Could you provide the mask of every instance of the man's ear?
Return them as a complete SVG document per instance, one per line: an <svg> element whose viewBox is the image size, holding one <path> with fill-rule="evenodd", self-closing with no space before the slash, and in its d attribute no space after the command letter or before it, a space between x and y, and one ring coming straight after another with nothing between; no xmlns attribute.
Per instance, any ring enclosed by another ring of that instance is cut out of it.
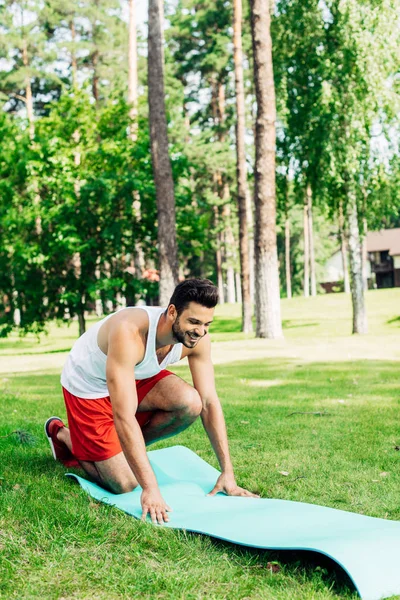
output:
<svg viewBox="0 0 400 600"><path fill-rule="evenodd" d="M170 304L167 309L167 311L168 317L169 317L174 321L176 320L177 316L177 311L175 305L171 304Z"/></svg>

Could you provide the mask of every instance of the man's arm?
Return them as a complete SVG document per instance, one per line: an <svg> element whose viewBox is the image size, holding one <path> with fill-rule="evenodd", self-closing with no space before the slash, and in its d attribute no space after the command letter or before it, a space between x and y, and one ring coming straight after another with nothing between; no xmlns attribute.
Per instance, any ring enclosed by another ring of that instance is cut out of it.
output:
<svg viewBox="0 0 400 600"><path fill-rule="evenodd" d="M242 496L257 496L240 487L236 483L230 456L225 421L221 405L216 391L213 365L211 359L211 343L209 335L206 335L194 350L188 355L188 359L194 386L201 398L203 405L201 417L204 428L209 438L220 465L222 473L210 495L223 491L229 495Z"/></svg>
<svg viewBox="0 0 400 600"><path fill-rule="evenodd" d="M134 367L140 359L141 340L137 326L124 322L120 322L110 330L106 368L107 385L109 390L116 430L126 459L136 478L143 490L141 498L142 510L142 518L145 519L148 512L154 523L168 521L167 511L171 510L164 501L159 490L156 478L147 456L145 444L141 429L135 417L138 404L134 375Z"/></svg>

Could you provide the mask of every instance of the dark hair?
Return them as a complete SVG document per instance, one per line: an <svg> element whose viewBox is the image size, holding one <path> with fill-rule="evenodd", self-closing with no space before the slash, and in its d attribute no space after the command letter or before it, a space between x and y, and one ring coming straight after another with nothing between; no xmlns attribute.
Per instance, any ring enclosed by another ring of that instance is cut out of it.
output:
<svg viewBox="0 0 400 600"><path fill-rule="evenodd" d="M202 306L209 308L214 308L218 302L219 296L218 289L210 280L193 278L183 281L177 285L173 293L169 302L169 305L173 304L177 310L178 316L186 309L190 302L194 302Z"/></svg>

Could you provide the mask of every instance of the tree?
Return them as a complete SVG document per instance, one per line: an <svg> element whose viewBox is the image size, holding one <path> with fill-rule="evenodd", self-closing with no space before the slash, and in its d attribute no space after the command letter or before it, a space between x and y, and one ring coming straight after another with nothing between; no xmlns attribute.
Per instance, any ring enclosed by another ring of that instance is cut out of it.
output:
<svg viewBox="0 0 400 600"><path fill-rule="evenodd" d="M135 141L137 129L137 119L138 109L137 105L138 101L138 84L137 61L137 48L136 15L136 8L135 4L136 0L129 0L129 41L128 64L128 102L131 106L129 115L132 122L130 128L130 134L132 141Z"/></svg>
<svg viewBox="0 0 400 600"><path fill-rule="evenodd" d="M182 82L185 94L184 105L185 119L188 124L186 131L186 143L183 150L191 162L194 181L203 175L203 168L207 164L206 179L201 186L211 205L215 206L214 214L215 256L216 279L219 283L221 301L225 294L232 301L235 297L235 270L237 266L237 257L232 243L227 244L227 240L236 239L236 210L231 193L235 167L231 131L234 121L234 90L232 86L232 4L224 0L207 0L199 4L196 0L180 0L174 13L168 16L172 26L166 33L172 57L174 76Z"/></svg>
<svg viewBox="0 0 400 600"><path fill-rule="evenodd" d="M318 200L314 190L320 167L321 147L324 137L321 127L321 99L324 71L324 59L323 52L325 36L322 5L316 0L281 0L277 7L277 16L274 20L273 27L275 77L279 101L278 109L280 134L278 138L278 154L284 155L283 161L288 172L289 162L292 166L292 174L298 187L303 191L298 194L303 208L304 275L303 295L309 297L311 284L311 296L316 295L316 270L314 254L313 209Z"/></svg>
<svg viewBox="0 0 400 600"><path fill-rule="evenodd" d="M353 313L353 333L363 334L367 332L367 319L365 307L361 245L364 213L369 208L365 198L372 194L375 177L370 176L378 164L384 162L384 158L375 156L372 141L374 128L380 127L383 135L388 135L393 118L393 108L396 104L393 78L397 68L398 27L387 29L387 22L398 23L398 4L390 0L377 4L371 1L359 3L354 0L342 0L329 2L329 12L326 16L326 46L324 91L321 108L323 113L321 119L325 124L324 151L322 155L324 176L320 178L335 197L336 205L342 201L347 221Z"/></svg>
<svg viewBox="0 0 400 600"><path fill-rule="evenodd" d="M15 1L9 0L0 4L0 12L2 27L0 38L0 58L4 58L6 67L0 71L0 90L2 99L6 102L5 109L9 112L17 112L23 107L27 115L30 137L34 139L34 122L35 112L39 113L44 111L46 104L59 95L61 90L61 78L55 73L48 69L49 64L55 58L54 53L46 44L46 34L42 26L41 17L43 6L35 0L25 0Z"/></svg>
<svg viewBox="0 0 400 600"><path fill-rule="evenodd" d="M234 52L235 74L236 100L236 141L237 163L237 189L239 224L239 246L241 273L242 319L242 331L247 333L252 332L252 311L250 291L250 273L249 256L247 210L247 198L248 194L247 183L247 174L245 150L245 106L243 76L241 26L242 24L242 5L241 0L234 0Z"/></svg>
<svg viewBox="0 0 400 600"><path fill-rule="evenodd" d="M173 178L168 148L168 140L166 114L165 110L162 38L159 0L149 0L148 39L148 91L150 130L152 161L156 191L158 220L158 243L160 274L160 302L162 306L167 304L178 279L177 247L176 240L176 216Z"/></svg>
<svg viewBox="0 0 400 600"><path fill-rule="evenodd" d="M276 113L274 87L272 57L272 44L270 32L269 0L250 0L255 84L257 104L256 132L255 189L255 208L256 212L255 235L256 275L256 316L257 324L256 333L257 337L277 338L282 336L282 330L280 308L280 297L276 237L275 157L275 145L276 141L275 126Z"/></svg>

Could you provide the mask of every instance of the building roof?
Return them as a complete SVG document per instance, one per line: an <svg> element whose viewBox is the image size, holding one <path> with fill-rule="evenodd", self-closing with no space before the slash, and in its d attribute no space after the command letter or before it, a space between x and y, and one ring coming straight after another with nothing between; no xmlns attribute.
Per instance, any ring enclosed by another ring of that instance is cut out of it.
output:
<svg viewBox="0 0 400 600"><path fill-rule="evenodd" d="M400 255L400 228L396 228L394 229L390 229L372 232L367 232L367 251L372 252L389 251L390 256L395 256Z"/></svg>

